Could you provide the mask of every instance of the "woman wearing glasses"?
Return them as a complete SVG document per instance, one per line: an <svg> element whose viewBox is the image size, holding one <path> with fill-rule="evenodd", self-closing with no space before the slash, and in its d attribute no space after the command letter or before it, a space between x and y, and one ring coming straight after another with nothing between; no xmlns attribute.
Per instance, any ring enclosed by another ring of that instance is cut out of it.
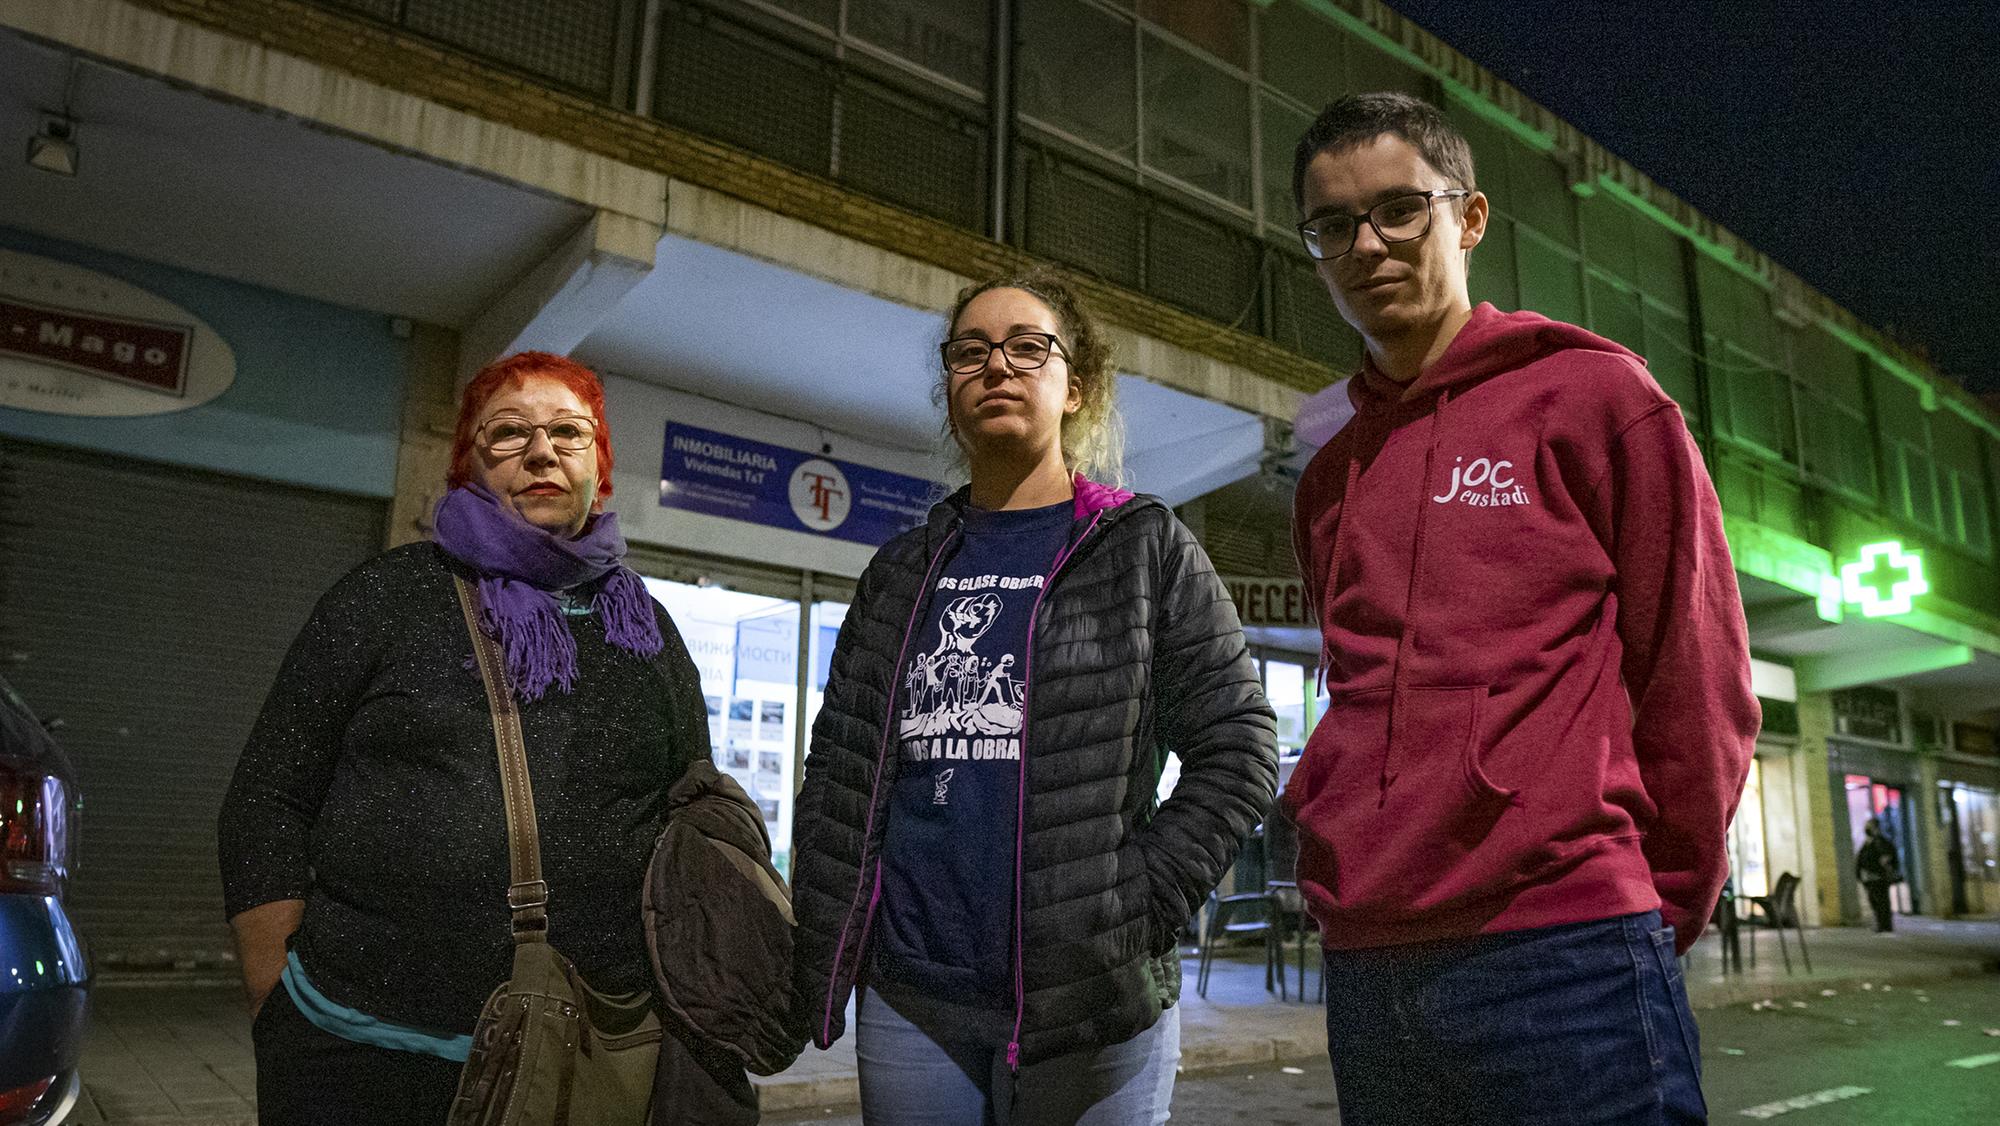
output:
<svg viewBox="0 0 2000 1126"><path fill-rule="evenodd" d="M600 511L611 490L612 453L601 385L591 371L556 355L524 352L486 367L463 391L445 494L435 512L435 540L398 547L359 566L323 597L288 654L236 769L218 826L225 895L252 1009L261 1123L444 1123L483 1002L511 970L508 840L491 713L452 580L473 581L520 704L548 895L549 939L600 992L652 988L641 932L641 883L673 782L709 749L697 671L673 624L627 567L615 516Z"/></svg>
<svg viewBox="0 0 2000 1126"><path fill-rule="evenodd" d="M816 721L795 830L795 1018L822 1048L841 1035L846 1003L858 982L857 1051L864 1118L871 1123L1151 1124L1165 1121L1179 1049L1177 936L1270 803L1275 786L1275 728L1231 603L1200 545L1160 500L1094 482L1087 474L1117 471L1112 368L1102 331L1058 277L1035 275L993 281L962 292L950 319L936 395L971 482L933 509L928 522L885 545L864 574L836 647L824 706ZM1163 805L1154 796L1166 752L1182 756L1179 786Z"/></svg>

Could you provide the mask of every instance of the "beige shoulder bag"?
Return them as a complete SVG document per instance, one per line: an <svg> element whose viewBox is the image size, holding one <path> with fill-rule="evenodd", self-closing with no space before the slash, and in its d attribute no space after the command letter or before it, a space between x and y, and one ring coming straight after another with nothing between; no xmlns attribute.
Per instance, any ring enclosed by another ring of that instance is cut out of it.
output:
<svg viewBox="0 0 2000 1126"><path fill-rule="evenodd" d="M650 991L608 996L591 989L548 940L548 886L542 877L534 805L517 705L496 643L480 629L477 589L463 579L454 580L491 707L508 824L511 883L507 892L516 946L511 978L494 990L481 1012L447 1126L638 1126L648 1120L662 1031Z"/></svg>

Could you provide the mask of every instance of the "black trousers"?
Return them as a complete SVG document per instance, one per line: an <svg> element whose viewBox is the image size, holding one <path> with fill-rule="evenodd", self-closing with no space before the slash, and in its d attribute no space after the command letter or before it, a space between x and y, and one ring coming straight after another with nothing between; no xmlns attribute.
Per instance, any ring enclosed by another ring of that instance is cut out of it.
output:
<svg viewBox="0 0 2000 1126"><path fill-rule="evenodd" d="M253 1024L259 1126L444 1126L463 1065L429 1055L364 1045L329 1034L307 1022L281 983L271 994Z"/></svg>
<svg viewBox="0 0 2000 1126"><path fill-rule="evenodd" d="M1890 884L1885 881L1865 881L1864 885L1871 909L1875 914L1877 932L1889 932L1893 930L1893 916L1890 898Z"/></svg>

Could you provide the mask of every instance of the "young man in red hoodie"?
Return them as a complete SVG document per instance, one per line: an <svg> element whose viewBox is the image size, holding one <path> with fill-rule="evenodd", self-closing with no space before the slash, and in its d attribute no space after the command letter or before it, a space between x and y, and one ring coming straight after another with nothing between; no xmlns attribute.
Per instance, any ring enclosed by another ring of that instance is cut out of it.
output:
<svg viewBox="0 0 2000 1126"><path fill-rule="evenodd" d="M1295 547L1321 623L1329 704L1282 799L1299 833L1298 882L1324 932L1329 1042L1344 1126L1388 1124L1704 1122L1696 1033L1676 958L1703 929L1726 873L1725 832L1741 792L1761 715L1750 685L1746 628L1715 491L1679 411L1630 350L1569 324L1469 303L1466 265L1489 220L1467 143L1432 106L1400 94L1363 94L1334 101L1299 142L1293 179L1303 239L1341 315L1366 341L1364 367L1346 386L1356 414L1313 458L1296 492Z"/></svg>

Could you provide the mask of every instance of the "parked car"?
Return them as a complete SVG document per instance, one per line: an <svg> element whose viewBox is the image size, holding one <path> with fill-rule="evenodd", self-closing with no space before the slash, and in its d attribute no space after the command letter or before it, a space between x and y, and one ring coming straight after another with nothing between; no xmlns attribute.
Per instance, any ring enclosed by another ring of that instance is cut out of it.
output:
<svg viewBox="0 0 2000 1126"><path fill-rule="evenodd" d="M0 1126L51 1126L66 1119L82 1090L78 1068L92 976L87 952L65 909L80 801L75 772L53 738L10 686L0 679Z"/></svg>

